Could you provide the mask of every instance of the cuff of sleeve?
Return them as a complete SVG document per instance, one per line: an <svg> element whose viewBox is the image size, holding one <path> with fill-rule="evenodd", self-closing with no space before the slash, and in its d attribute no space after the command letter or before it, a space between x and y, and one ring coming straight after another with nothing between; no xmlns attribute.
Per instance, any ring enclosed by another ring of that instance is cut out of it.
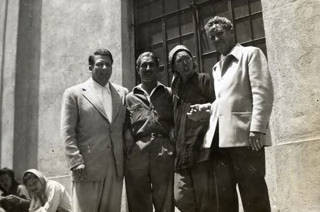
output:
<svg viewBox="0 0 320 212"><path fill-rule="evenodd" d="M76 159L71 159L69 163L69 169L71 170L75 167L79 165L84 164L84 159L83 161L82 157L80 157Z"/></svg>
<svg viewBox="0 0 320 212"><path fill-rule="evenodd" d="M252 121L250 128L250 132L259 132L265 134L266 134L267 128L268 125L266 124L260 124L253 122Z"/></svg>

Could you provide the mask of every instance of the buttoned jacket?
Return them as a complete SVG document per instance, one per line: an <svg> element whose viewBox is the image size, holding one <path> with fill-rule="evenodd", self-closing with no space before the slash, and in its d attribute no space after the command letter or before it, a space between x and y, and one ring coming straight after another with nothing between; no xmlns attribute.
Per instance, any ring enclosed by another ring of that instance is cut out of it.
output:
<svg viewBox="0 0 320 212"><path fill-rule="evenodd" d="M61 120L61 132L65 147L65 152L69 168L71 169L80 164L85 164L86 168L85 181L91 181L100 180L105 177L107 168L110 164L114 166L118 177L123 177L123 130L125 122L126 109L124 103L127 89L110 82L110 88L112 99L112 121L108 120L102 103L95 93L91 82L90 80L67 89L63 94ZM73 176L73 180L77 181L76 176ZM114 161L109 161L111 157Z"/></svg>
<svg viewBox="0 0 320 212"><path fill-rule="evenodd" d="M263 53L259 48L253 47L245 47L237 44L227 56L214 65L212 72L216 98L211 107L210 126L205 137L204 146L209 148L212 142L212 138L216 129L217 123L219 123L219 147L229 147L248 146L250 131L266 133L273 102L273 91L271 79L266 59ZM270 141L263 140L265 145L270 145Z"/></svg>

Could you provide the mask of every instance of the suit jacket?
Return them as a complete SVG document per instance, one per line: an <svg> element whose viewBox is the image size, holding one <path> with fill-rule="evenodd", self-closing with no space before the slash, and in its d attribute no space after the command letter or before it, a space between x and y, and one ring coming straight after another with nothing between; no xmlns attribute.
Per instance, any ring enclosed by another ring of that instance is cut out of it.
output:
<svg viewBox="0 0 320 212"><path fill-rule="evenodd" d="M80 164L85 164L86 168L86 174L85 181L93 181L103 179L106 174L107 166L113 163L118 177L123 177L123 134L126 110L124 103L128 90L116 84L110 83L110 87L112 99L112 119L111 124L105 113L103 105L98 99L93 91L92 83L89 80L81 84L66 89L63 95L61 121L61 132L63 140L65 144L65 152L68 164L70 169ZM110 163L110 154L111 154L114 160ZM75 175L72 180L78 181Z"/></svg>
<svg viewBox="0 0 320 212"><path fill-rule="evenodd" d="M249 131L254 131L266 133L268 123L272 108L273 100L273 91L271 79L267 64L267 61L263 53L259 48L253 47L243 47L238 43L225 58L224 63L222 60L215 64L212 70L216 99L212 105L211 110L210 125L205 138L204 147L210 147L217 123L219 121L219 147L226 147L249 146ZM264 145L271 145L265 139Z"/></svg>

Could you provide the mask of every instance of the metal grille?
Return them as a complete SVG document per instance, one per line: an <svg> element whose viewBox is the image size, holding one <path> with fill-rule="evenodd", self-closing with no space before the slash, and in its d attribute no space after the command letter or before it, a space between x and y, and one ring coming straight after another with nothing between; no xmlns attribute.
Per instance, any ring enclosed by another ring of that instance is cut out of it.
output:
<svg viewBox="0 0 320 212"><path fill-rule="evenodd" d="M160 81L165 84L169 85L171 77L170 67L168 63L168 53L176 44L184 44L191 50L198 64L197 68L199 72L209 72L211 68L218 60L219 56L214 47L209 41L203 28L208 19L216 15L228 17L233 22L235 31L235 37L236 41L244 45L251 45L259 47L266 53L266 49L262 13L261 0L135 0L134 8L135 16L134 24L135 28L135 51L136 57L141 53L145 51L153 51L156 55L160 57L160 67L162 71L160 75Z"/></svg>

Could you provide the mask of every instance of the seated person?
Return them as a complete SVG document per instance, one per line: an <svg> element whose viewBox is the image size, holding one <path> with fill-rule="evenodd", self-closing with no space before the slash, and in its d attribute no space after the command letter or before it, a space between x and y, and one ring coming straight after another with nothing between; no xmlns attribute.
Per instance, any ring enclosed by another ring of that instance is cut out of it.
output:
<svg viewBox="0 0 320 212"><path fill-rule="evenodd" d="M23 178L23 183L26 187L29 193L31 200L29 211L32 212L71 212L71 200L69 195L65 189L65 187L59 183L55 181L46 179L46 178L40 171L33 169L29 169L24 173Z"/></svg>
<svg viewBox="0 0 320 212"><path fill-rule="evenodd" d="M30 202L28 193L25 187L17 182L14 175L14 171L10 169L6 168L2 168L1 170L0 168L0 188L2 192L0 199L0 207L5 210L7 211L14 212L23 212L28 211L29 206Z"/></svg>

